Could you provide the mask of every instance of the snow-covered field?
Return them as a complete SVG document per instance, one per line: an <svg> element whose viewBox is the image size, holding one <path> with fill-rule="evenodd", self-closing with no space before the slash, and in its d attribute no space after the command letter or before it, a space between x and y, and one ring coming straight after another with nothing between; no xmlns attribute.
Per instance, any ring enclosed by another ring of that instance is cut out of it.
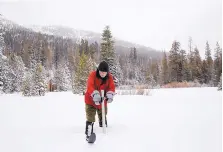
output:
<svg viewBox="0 0 223 152"><path fill-rule="evenodd" d="M98 128L98 121L95 125L95 131L97 135L97 141L92 145L86 144L84 132L85 126L84 96L75 95L70 92L56 93L49 93L42 97L23 97L19 94L7 95L0 95L0 152L80 152L84 151L99 152L156 152L221 152L221 135L222 131L221 120L222 104L221 99L223 94L215 88L193 88L187 89L165 89L153 90L150 96L143 96L117 95L113 103L109 105L108 123L107 134L102 134L102 128Z"/></svg>

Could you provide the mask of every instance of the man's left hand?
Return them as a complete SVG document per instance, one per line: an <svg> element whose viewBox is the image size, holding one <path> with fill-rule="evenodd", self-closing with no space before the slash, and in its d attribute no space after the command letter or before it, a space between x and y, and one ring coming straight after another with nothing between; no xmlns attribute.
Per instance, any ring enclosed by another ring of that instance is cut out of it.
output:
<svg viewBox="0 0 223 152"><path fill-rule="evenodd" d="M113 100L113 98L115 94L113 91L108 91L106 94L106 98L108 103L111 103Z"/></svg>

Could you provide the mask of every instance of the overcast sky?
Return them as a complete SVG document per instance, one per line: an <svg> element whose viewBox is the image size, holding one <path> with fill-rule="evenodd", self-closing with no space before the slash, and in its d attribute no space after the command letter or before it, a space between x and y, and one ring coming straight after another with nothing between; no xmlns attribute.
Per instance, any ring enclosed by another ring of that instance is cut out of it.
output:
<svg viewBox="0 0 223 152"><path fill-rule="evenodd" d="M78 29L88 30L101 33L105 25L110 25L114 37L151 47L156 49L169 51L173 40L177 40L180 41L182 48L188 50L188 37L191 36L195 45L197 46L203 57L206 40L209 41L211 48L215 47L217 41L219 41L222 47L222 41L221 37L222 33L222 4L221 0L70 0L72 1L65 0L31 0L27 1L15 0L8 0L4 2L0 1L0 13L6 17L20 24L28 25L32 24L43 25L63 25Z"/></svg>

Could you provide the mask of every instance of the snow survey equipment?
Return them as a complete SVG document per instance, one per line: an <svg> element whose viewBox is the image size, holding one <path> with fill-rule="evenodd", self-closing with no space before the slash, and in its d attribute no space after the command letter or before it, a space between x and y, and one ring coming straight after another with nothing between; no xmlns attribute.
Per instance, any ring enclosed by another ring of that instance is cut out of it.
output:
<svg viewBox="0 0 223 152"><path fill-rule="evenodd" d="M102 102L102 123L103 129L103 133L106 134L106 130L105 117L105 106L104 101L105 99L104 94L104 90L101 90Z"/></svg>

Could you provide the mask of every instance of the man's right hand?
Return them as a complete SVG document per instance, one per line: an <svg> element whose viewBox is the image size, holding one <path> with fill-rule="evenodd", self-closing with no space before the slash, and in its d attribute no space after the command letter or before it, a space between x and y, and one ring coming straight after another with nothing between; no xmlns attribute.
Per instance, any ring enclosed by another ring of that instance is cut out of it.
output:
<svg viewBox="0 0 223 152"><path fill-rule="evenodd" d="M99 92L100 91L97 90L93 91L93 93L91 95L95 104L98 105L100 105L101 101L101 97Z"/></svg>

